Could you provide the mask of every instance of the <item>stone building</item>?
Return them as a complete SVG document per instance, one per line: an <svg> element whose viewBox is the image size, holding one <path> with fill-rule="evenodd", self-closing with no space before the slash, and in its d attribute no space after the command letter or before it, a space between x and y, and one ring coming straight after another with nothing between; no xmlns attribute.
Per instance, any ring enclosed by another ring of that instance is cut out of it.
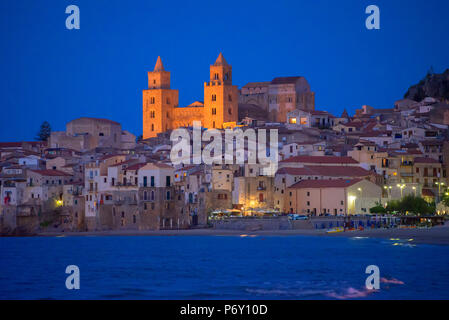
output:
<svg viewBox="0 0 449 320"><path fill-rule="evenodd" d="M148 73L148 89L143 90L143 139L154 138L160 133L181 127L193 126L193 121L201 121L203 127L220 129L224 127L235 125L238 119L238 90L236 86L232 85L232 66L228 64L222 54L220 53L214 64L210 66L210 81L204 83L204 100L195 102L186 107L179 107L179 91L175 89L171 89L170 78L170 72L165 70L160 57L158 57L154 70Z"/></svg>
<svg viewBox="0 0 449 320"><path fill-rule="evenodd" d="M294 213L302 214L321 215L325 214L336 215L344 215L365 214L369 213L369 209L373 207L381 201L382 191L381 187L365 179L356 179L350 180L340 179L338 180L303 180L293 185L287 189L287 204L290 208L289 212Z"/></svg>
<svg viewBox="0 0 449 320"><path fill-rule="evenodd" d="M84 117L70 121L66 126L66 131L58 131L52 132L49 141L49 146L52 148L67 148L79 151L86 151L101 147L109 147L119 149L130 149L135 147L135 136L127 131L122 130L120 123L106 119L101 119Z"/></svg>
<svg viewBox="0 0 449 320"><path fill-rule="evenodd" d="M256 105L268 113L269 121L283 123L287 121L287 113L296 109L311 111L315 109L315 93L311 91L309 83L304 77L278 77L269 82L253 82L246 85L240 90L239 103Z"/></svg>

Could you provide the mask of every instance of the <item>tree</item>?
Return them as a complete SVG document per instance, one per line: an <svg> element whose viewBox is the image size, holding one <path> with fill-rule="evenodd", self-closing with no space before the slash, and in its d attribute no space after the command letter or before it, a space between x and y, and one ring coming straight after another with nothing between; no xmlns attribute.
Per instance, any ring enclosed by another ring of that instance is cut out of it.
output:
<svg viewBox="0 0 449 320"><path fill-rule="evenodd" d="M387 212L392 212L397 211L403 214L409 212L419 215L427 215L435 213L435 204L430 204L420 197L416 197L413 195L408 195L399 200L394 200L389 202L387 208Z"/></svg>
<svg viewBox="0 0 449 320"><path fill-rule="evenodd" d="M377 202L375 207L371 208L370 209L370 213L377 214L386 214L387 212L387 210L378 202Z"/></svg>
<svg viewBox="0 0 449 320"><path fill-rule="evenodd" d="M443 204L447 207L449 207L449 196L447 195L445 195L442 199Z"/></svg>
<svg viewBox="0 0 449 320"><path fill-rule="evenodd" d="M39 141L45 141L50 137L51 133L51 128L50 124L46 121L45 121L41 124L40 129L35 139Z"/></svg>

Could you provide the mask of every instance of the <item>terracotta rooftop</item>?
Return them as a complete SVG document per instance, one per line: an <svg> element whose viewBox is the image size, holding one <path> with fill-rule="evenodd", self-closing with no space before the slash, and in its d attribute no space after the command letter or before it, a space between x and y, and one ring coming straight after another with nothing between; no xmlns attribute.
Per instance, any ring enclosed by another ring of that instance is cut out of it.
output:
<svg viewBox="0 0 449 320"><path fill-rule="evenodd" d="M271 82L271 84L294 84L299 79L303 77L297 76L293 77L280 77L274 78Z"/></svg>
<svg viewBox="0 0 449 320"><path fill-rule="evenodd" d="M439 164L440 162L432 158L418 157L414 159L414 162L417 163L424 163L435 164Z"/></svg>
<svg viewBox="0 0 449 320"><path fill-rule="evenodd" d="M340 176L347 177L361 177L370 176L371 172L360 167L354 166L349 167L347 166L307 166L310 170L318 175L336 177Z"/></svg>
<svg viewBox="0 0 449 320"><path fill-rule="evenodd" d="M352 166L351 167L345 166L306 166L302 168L296 168L288 167L282 168L278 170L277 174L285 174L294 175L301 176L299 175L310 176L317 176L340 177L364 177L368 176L373 173L360 167Z"/></svg>
<svg viewBox="0 0 449 320"><path fill-rule="evenodd" d="M352 158L350 157L327 156L326 156L297 156L281 161L281 163L302 163L331 164L358 164L358 162Z"/></svg>
<svg viewBox="0 0 449 320"><path fill-rule="evenodd" d="M142 167L146 165L146 163L139 163L132 165L128 167L127 168L128 171L131 171L138 170Z"/></svg>
<svg viewBox="0 0 449 320"><path fill-rule="evenodd" d="M297 175L313 175L312 171L306 167L302 168L298 168L286 167L278 170L276 174L280 174Z"/></svg>
<svg viewBox="0 0 449 320"><path fill-rule="evenodd" d="M290 188L296 189L309 188L346 188L351 186L363 180L361 179L355 179L349 180L343 179L339 179L337 180L304 180L297 183L291 186Z"/></svg>
<svg viewBox="0 0 449 320"><path fill-rule="evenodd" d="M71 176L71 175L61 171L48 169L46 170L29 170L33 172L34 172L43 176Z"/></svg>

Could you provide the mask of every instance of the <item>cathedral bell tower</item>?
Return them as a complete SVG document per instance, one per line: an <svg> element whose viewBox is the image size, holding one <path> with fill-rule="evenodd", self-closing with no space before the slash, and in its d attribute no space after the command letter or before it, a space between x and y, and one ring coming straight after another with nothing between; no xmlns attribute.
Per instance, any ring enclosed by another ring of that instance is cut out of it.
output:
<svg viewBox="0 0 449 320"><path fill-rule="evenodd" d="M228 64L222 54L221 52L214 64L210 66L210 81L204 84L204 120L203 127L208 128L213 128L222 129L224 124L231 123L236 123L238 120L238 87L232 85L232 66Z"/></svg>
<svg viewBox="0 0 449 320"><path fill-rule="evenodd" d="M170 72L166 71L165 70L160 57L158 57L155 67L153 71L148 72L148 89L143 91L143 139L146 139L154 137L159 133L172 129L173 110L178 104L178 98L179 94L178 90L170 89Z"/></svg>

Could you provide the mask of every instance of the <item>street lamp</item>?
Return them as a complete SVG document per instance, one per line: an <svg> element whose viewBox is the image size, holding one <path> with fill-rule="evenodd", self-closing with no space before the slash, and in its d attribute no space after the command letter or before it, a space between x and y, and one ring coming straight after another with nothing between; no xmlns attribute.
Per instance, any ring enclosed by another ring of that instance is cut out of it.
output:
<svg viewBox="0 0 449 320"><path fill-rule="evenodd" d="M407 186L404 184L398 184L397 187L400 188L401 194L401 200L403 197L403 189Z"/></svg>
<svg viewBox="0 0 449 320"><path fill-rule="evenodd" d="M362 190L363 192L362 188L360 188L356 189L360 192L360 202L359 200L361 208L362 211Z"/></svg>
<svg viewBox="0 0 449 320"><path fill-rule="evenodd" d="M445 183L443 182L435 182L436 185L438 185L438 192L440 196L441 193L441 187L445 185Z"/></svg>
<svg viewBox="0 0 449 320"><path fill-rule="evenodd" d="M384 186L384 188L387 192L387 197L390 198L391 196L391 189L394 187L390 186Z"/></svg>
<svg viewBox="0 0 449 320"><path fill-rule="evenodd" d="M349 196L349 200L350 204L352 202L354 206L354 215L355 213L355 202L357 197L355 196L351 196L353 195Z"/></svg>

